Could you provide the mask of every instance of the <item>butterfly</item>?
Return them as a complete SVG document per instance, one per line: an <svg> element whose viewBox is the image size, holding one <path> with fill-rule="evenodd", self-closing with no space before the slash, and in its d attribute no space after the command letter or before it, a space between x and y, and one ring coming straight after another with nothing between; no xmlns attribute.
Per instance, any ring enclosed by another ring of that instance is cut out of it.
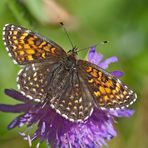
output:
<svg viewBox="0 0 148 148"><path fill-rule="evenodd" d="M87 61L82 60L77 58L77 47L65 53L64 49L54 42L46 39L38 34L31 31L23 27L11 24L6 24L3 30L3 38L4 44L9 55L12 58L14 62L22 67L18 74L17 81L17 85L20 90L22 94L34 101L48 104L51 107L58 113L65 118L71 121L75 122L79 122L84 121L89 117L90 117L95 107L102 110L106 109L112 110L123 109L128 106L135 102L137 95L130 89L120 80L98 66Z"/></svg>

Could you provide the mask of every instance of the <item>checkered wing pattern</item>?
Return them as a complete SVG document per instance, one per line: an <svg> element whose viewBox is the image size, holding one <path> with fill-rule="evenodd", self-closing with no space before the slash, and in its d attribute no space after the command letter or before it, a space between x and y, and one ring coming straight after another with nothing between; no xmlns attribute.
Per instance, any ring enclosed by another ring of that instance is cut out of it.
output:
<svg viewBox="0 0 148 148"><path fill-rule="evenodd" d="M64 67L59 73L53 80L53 84L51 84L53 90L50 92L53 92L52 95L53 96L51 101L50 101L53 108L55 108L57 112L58 112L64 117L72 121L75 121L80 122L85 120L92 114L93 110L93 101L92 101L90 92L89 92L87 87L85 84L84 80L82 79L81 78L75 70L73 70L69 72L64 70ZM60 84L58 86L58 88L56 84Z"/></svg>
<svg viewBox="0 0 148 148"><path fill-rule="evenodd" d="M47 95L49 84L52 78L52 75L54 75L53 71L55 70L58 64L57 64L55 60L54 62L42 63L37 63L26 66L22 69L21 69L19 73L18 72L17 83L18 89L20 89L22 93L23 94L29 98L39 102L45 101L45 99L47 96Z"/></svg>
<svg viewBox="0 0 148 148"><path fill-rule="evenodd" d="M51 58L55 57L55 58L64 56L65 55L66 55L65 51L58 45L54 42L50 40L47 40L39 35L31 31L19 26L8 24L4 26L3 33L3 37L4 43L9 54L11 56L15 63L22 65L24 65L32 63L38 63L42 61L45 61Z"/></svg>
<svg viewBox="0 0 148 148"><path fill-rule="evenodd" d="M99 108L104 109L108 109L113 110L118 109L122 109L134 103L137 97L136 94L125 85L118 79L113 76L109 73L105 71L97 66L86 61L79 60L79 71L87 84L88 88L91 93L95 103Z"/></svg>
<svg viewBox="0 0 148 148"><path fill-rule="evenodd" d="M66 118L72 121L78 121L76 122L82 121L88 118L91 114L93 110L93 104L91 99L91 95L88 90L88 89L85 84L83 79L79 78L79 77L78 73L73 70L73 69L69 71L65 70L65 65L61 64L60 62L55 63L51 63L47 62L48 63L36 64L32 64L34 65L27 66L22 70L20 72L17 79L18 87L24 95L36 101L43 102L47 103L65 118Z"/></svg>

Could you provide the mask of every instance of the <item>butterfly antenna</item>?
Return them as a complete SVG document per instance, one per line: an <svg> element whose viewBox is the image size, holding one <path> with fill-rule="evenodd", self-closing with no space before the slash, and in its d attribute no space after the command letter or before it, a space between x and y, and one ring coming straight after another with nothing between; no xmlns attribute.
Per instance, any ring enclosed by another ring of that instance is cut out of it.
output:
<svg viewBox="0 0 148 148"><path fill-rule="evenodd" d="M92 46L86 47L88 48L79 49L77 52L88 49L94 46L98 46L104 44L109 43L109 41L103 41L99 42L96 44Z"/></svg>
<svg viewBox="0 0 148 148"><path fill-rule="evenodd" d="M60 24L62 27L67 36L68 40L69 40L72 47L73 49L74 47L74 46L67 31L65 27L64 28L64 23L62 22L60 22Z"/></svg>

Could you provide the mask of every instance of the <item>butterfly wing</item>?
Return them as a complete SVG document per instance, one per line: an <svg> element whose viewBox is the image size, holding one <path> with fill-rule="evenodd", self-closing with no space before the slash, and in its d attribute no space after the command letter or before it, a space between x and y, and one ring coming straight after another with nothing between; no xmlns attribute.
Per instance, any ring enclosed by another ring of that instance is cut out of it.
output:
<svg viewBox="0 0 148 148"><path fill-rule="evenodd" d="M69 72L61 71L61 74L59 74L59 79L58 82L56 77L55 80L52 82L54 83L57 81L59 85L58 87L51 87L58 93L53 94L53 96L51 100L51 106L59 113L64 117L71 121L81 122L85 120L92 114L93 110L93 100L91 99L91 95L83 80L84 79L81 79L76 71L76 70L73 69ZM63 81L59 81L60 79ZM53 86L53 84L50 85Z"/></svg>
<svg viewBox="0 0 148 148"><path fill-rule="evenodd" d="M18 89L20 89L22 93L23 94L29 98L40 102L44 101L47 96L48 88L50 84L51 79L52 79L55 74L57 67L59 66L58 61L52 61L50 62L39 63L31 64L26 66L22 69L21 69L19 73L18 72L17 83Z"/></svg>
<svg viewBox="0 0 148 148"><path fill-rule="evenodd" d="M81 60L78 61L79 72L85 81L89 90L91 93L95 103L98 107L98 108L105 109L112 109L110 110L118 109L122 109L129 106L130 105L135 101L137 97L136 94L118 79L113 76L109 73L95 65L89 62Z"/></svg>
<svg viewBox="0 0 148 148"><path fill-rule="evenodd" d="M54 42L50 40L47 40L39 35L33 32L22 27L10 24L6 24L3 30L3 37L4 43L9 54L13 59L15 63L22 65L25 65L31 63L38 63L42 61L46 61L49 59L55 57L53 58L61 57L66 55L65 51L58 45Z"/></svg>

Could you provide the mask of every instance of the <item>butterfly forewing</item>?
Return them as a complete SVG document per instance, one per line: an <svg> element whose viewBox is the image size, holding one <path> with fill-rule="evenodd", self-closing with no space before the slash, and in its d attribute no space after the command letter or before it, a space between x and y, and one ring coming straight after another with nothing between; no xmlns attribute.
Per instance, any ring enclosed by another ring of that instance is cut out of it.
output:
<svg viewBox="0 0 148 148"><path fill-rule="evenodd" d="M129 106L130 105L134 102L135 102L136 98L137 98L135 93L131 90L118 79L113 76L109 73L95 65L90 63L90 62L79 60L79 72L83 75L83 79L85 79L85 83L86 82L90 92L91 92L92 96L94 99L95 104L99 107L97 108L106 109L122 109Z"/></svg>
<svg viewBox="0 0 148 148"><path fill-rule="evenodd" d="M21 65L25 65L31 63L38 63L43 61L47 61L49 59L53 57L61 57L66 55L65 51L58 45L52 41L51 40L47 40L39 35L31 31L19 26L8 24L4 26L3 33L3 37L4 43L9 54L13 59L15 63L17 63Z"/></svg>

